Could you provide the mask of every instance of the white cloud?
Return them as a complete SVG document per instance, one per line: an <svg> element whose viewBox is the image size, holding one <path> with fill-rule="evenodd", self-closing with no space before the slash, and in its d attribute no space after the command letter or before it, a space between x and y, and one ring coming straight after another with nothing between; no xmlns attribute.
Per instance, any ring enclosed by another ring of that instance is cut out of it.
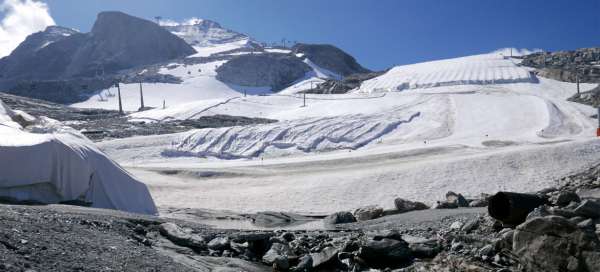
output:
<svg viewBox="0 0 600 272"><path fill-rule="evenodd" d="M55 25L54 19L50 16L48 8L45 3L33 0L0 0L0 10L4 15L0 22L0 57L8 55L29 35L36 32L44 30L48 26Z"/></svg>

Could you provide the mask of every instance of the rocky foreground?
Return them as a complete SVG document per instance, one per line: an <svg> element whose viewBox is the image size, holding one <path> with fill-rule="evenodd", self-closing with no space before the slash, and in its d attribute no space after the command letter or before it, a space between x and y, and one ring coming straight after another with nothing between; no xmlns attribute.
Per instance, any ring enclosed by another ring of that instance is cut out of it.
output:
<svg viewBox="0 0 600 272"><path fill-rule="evenodd" d="M384 271L600 271L600 242L597 235L600 230L600 206L595 197L600 195L600 165L578 174L560 179L558 188L551 188L529 195L541 199L543 203L521 218L523 222L511 225L508 218L503 222L489 216L485 207L491 198L468 199L459 194L450 193L432 209L421 203L400 199L395 200L396 209L385 211L376 207L366 207L352 212L340 212L323 219L328 227L321 230L265 230L261 231L219 230L192 221L136 215L113 211L61 205L38 206L0 205L0 271L345 271L360 271L372 269Z"/></svg>

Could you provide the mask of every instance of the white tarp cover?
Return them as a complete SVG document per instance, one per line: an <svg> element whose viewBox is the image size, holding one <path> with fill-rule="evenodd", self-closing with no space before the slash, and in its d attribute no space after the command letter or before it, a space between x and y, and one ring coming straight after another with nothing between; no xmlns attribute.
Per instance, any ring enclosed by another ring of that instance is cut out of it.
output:
<svg viewBox="0 0 600 272"><path fill-rule="evenodd" d="M36 134L25 131L18 123L14 122L16 113L10 110L0 100L0 196L21 201L27 200L45 203L57 203L62 201L81 200L92 203L92 207L115 209L131 212L147 214L157 214L157 210L147 187L133 177L94 146L94 144L76 132L70 133L68 129L63 127L59 129L36 128L39 130L54 130L49 133ZM56 126L56 122L49 124Z"/></svg>

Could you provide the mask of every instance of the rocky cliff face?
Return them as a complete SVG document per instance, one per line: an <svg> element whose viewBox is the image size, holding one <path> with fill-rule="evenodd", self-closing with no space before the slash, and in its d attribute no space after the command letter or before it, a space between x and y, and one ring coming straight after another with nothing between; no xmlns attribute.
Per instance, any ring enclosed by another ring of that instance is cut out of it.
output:
<svg viewBox="0 0 600 272"><path fill-rule="evenodd" d="M261 54L251 54L243 55L234 58L224 64L217 69L217 79L224 82L244 86L252 86L261 87L270 86L273 91L280 90L297 80L305 76L307 72L311 71L310 67L295 56L286 54L274 54L265 53Z"/></svg>
<svg viewBox="0 0 600 272"><path fill-rule="evenodd" d="M119 12L104 12L99 14L91 32L84 34L58 27L52 27L41 33L33 34L9 56L0 60L0 90L7 90L14 94L19 94L59 102L73 102L68 100L79 99L77 93L80 88L84 93L88 87L97 85L77 83L83 81L91 81L96 78L116 72L120 70L182 57L195 53L194 49L183 40L154 23ZM57 84L66 87L59 90L54 88ZM65 92L69 93L68 98L61 98Z"/></svg>
<svg viewBox="0 0 600 272"><path fill-rule="evenodd" d="M596 82L600 83L600 54L600 48L583 48L573 51L545 52L528 55L523 57L522 65L537 68L539 69L539 75L545 77L568 82L576 82L577 72L581 82Z"/></svg>
<svg viewBox="0 0 600 272"><path fill-rule="evenodd" d="M297 44L292 48L293 54L302 54L303 58L307 58L320 67L324 68L337 73L345 77L346 76L357 73L367 73L371 71L363 67L350 55L338 48L332 45L322 44Z"/></svg>

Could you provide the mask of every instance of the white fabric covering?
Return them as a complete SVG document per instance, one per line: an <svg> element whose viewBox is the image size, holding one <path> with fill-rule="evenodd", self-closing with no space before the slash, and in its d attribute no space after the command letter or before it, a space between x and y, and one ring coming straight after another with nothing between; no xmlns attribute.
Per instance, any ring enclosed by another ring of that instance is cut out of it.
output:
<svg viewBox="0 0 600 272"><path fill-rule="evenodd" d="M42 118L36 127L36 131L40 131L40 126L45 128L43 135L27 132L17 123L13 121L16 113L8 108L0 100L0 197L5 197L21 201L27 200L45 203L55 203L63 201L80 200L92 203L92 207L113 209L146 214L157 214L157 209L146 186L133 177L99 150L86 138L66 127L58 127L56 121L52 122Z"/></svg>

